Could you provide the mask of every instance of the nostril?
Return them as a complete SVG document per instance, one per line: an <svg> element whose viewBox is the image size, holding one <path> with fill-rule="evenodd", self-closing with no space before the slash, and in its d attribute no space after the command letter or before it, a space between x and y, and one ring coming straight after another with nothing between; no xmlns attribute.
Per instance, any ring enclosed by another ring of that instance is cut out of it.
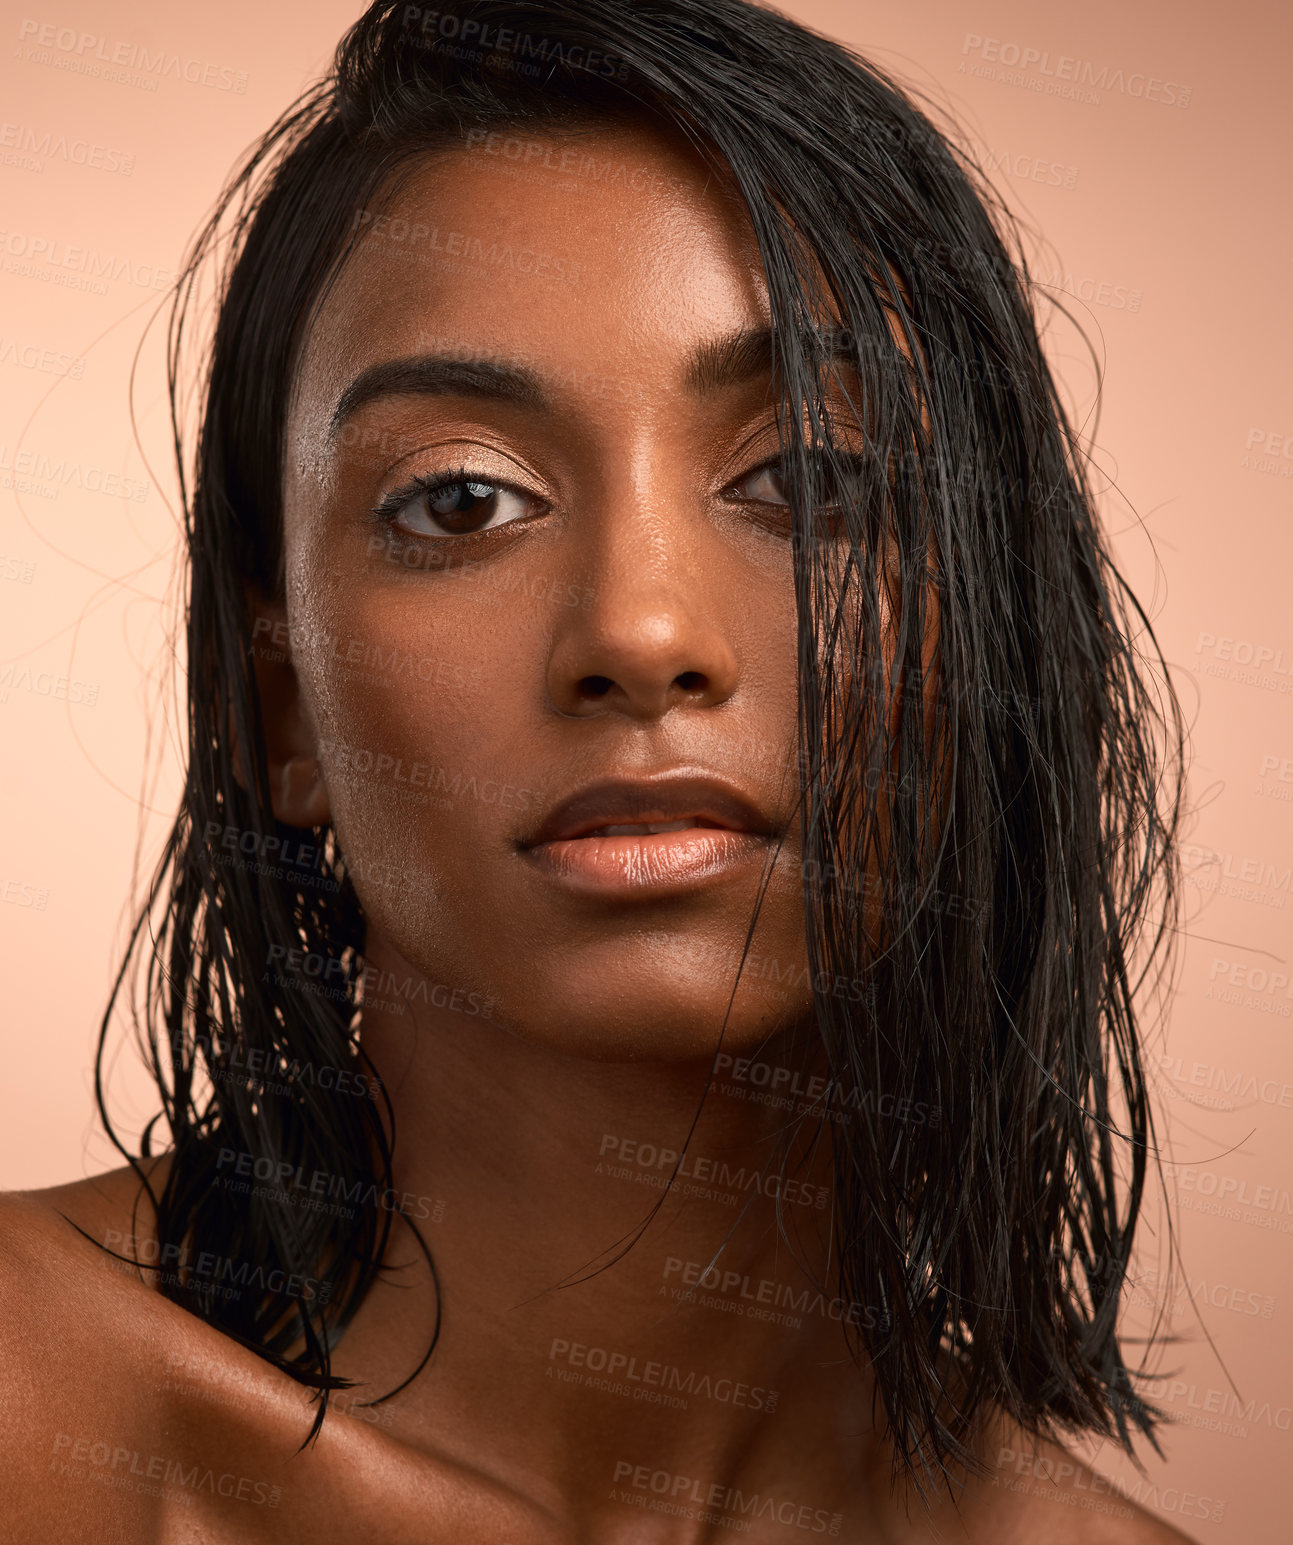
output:
<svg viewBox="0 0 1293 1545"><path fill-rule="evenodd" d="M614 684L611 679L600 675L592 675L582 679L580 683L580 690L582 694L592 697L600 698L605 696L611 689Z"/></svg>
<svg viewBox="0 0 1293 1545"><path fill-rule="evenodd" d="M681 674L676 678L678 685L685 691L690 692L704 690L706 683L706 678L701 672L689 671Z"/></svg>

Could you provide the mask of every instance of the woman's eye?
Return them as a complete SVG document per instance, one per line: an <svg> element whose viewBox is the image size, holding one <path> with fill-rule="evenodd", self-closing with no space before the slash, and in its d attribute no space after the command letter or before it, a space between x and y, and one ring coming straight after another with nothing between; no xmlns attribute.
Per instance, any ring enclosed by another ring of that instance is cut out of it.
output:
<svg viewBox="0 0 1293 1545"><path fill-rule="evenodd" d="M774 464L756 470L737 482L734 486L740 498L753 502L781 505L789 505L783 488L780 467Z"/></svg>
<svg viewBox="0 0 1293 1545"><path fill-rule="evenodd" d="M783 471L780 463L772 463L751 471L731 486L736 500L789 508L789 501L785 488ZM845 458L837 469L818 462L818 472L822 479L824 495L819 508L839 513L858 495L859 468L851 458Z"/></svg>
<svg viewBox="0 0 1293 1545"><path fill-rule="evenodd" d="M378 516L407 533L427 537L440 537L475 534L498 525L507 524L532 512L539 503L534 497L504 484L463 475L449 480L416 479L412 486L396 491L385 498L375 511Z"/></svg>

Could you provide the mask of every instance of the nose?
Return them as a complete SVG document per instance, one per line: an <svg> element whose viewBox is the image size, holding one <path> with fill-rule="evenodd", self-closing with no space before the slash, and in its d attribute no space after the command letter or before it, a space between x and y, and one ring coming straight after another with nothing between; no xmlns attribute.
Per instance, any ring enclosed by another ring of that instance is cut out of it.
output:
<svg viewBox="0 0 1293 1545"><path fill-rule="evenodd" d="M699 508L689 518L628 506L588 524L570 539L582 544L581 580L592 598L589 607L567 611L550 655L547 686L552 707L567 717L595 717L613 713L644 721L658 719L674 707L713 707L734 694L740 674L737 652L729 630L740 606L731 589L736 582L735 555L722 551L721 540L706 524Z"/></svg>

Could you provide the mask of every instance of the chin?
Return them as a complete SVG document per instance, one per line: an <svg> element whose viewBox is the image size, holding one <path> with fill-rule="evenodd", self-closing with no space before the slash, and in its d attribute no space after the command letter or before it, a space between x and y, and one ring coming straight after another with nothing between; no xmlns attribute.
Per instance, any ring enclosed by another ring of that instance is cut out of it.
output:
<svg viewBox="0 0 1293 1545"><path fill-rule="evenodd" d="M762 983L743 984L733 1001L727 982L718 987L712 976L704 980L676 980L664 986L657 981L634 989L621 981L568 981L545 996L547 1010L540 1019L534 1015L534 996L509 1015L507 1002L500 1002L494 1019L522 1040L556 1054L598 1062L698 1063L708 1069L721 1040L724 1052L746 1054L757 1050L771 1035L810 1011L812 1000L796 1003L784 990Z"/></svg>

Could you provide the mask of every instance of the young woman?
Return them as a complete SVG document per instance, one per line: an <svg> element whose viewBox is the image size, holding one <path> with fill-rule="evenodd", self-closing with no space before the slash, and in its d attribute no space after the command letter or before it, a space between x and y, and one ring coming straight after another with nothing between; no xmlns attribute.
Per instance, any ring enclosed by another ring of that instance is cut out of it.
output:
<svg viewBox="0 0 1293 1545"><path fill-rule="evenodd" d="M341 42L335 71L282 118L238 173L194 251L172 321L173 390L189 538L189 764L182 806L131 951L162 1112L121 1171L4 1202L4 1427L11 1540L682 1541L1180 1541L1062 1449L1065 1435L1155 1436L1119 1339L1118 1312L1153 1142L1132 993L1166 938L1173 904L1179 719L1131 643L1154 638L1106 555L1076 445L1040 351L1025 272L972 170L890 80L839 46L744 0L480 0L449 11L376 3ZM204 274L216 273L218 306L193 444L181 397Z"/></svg>

